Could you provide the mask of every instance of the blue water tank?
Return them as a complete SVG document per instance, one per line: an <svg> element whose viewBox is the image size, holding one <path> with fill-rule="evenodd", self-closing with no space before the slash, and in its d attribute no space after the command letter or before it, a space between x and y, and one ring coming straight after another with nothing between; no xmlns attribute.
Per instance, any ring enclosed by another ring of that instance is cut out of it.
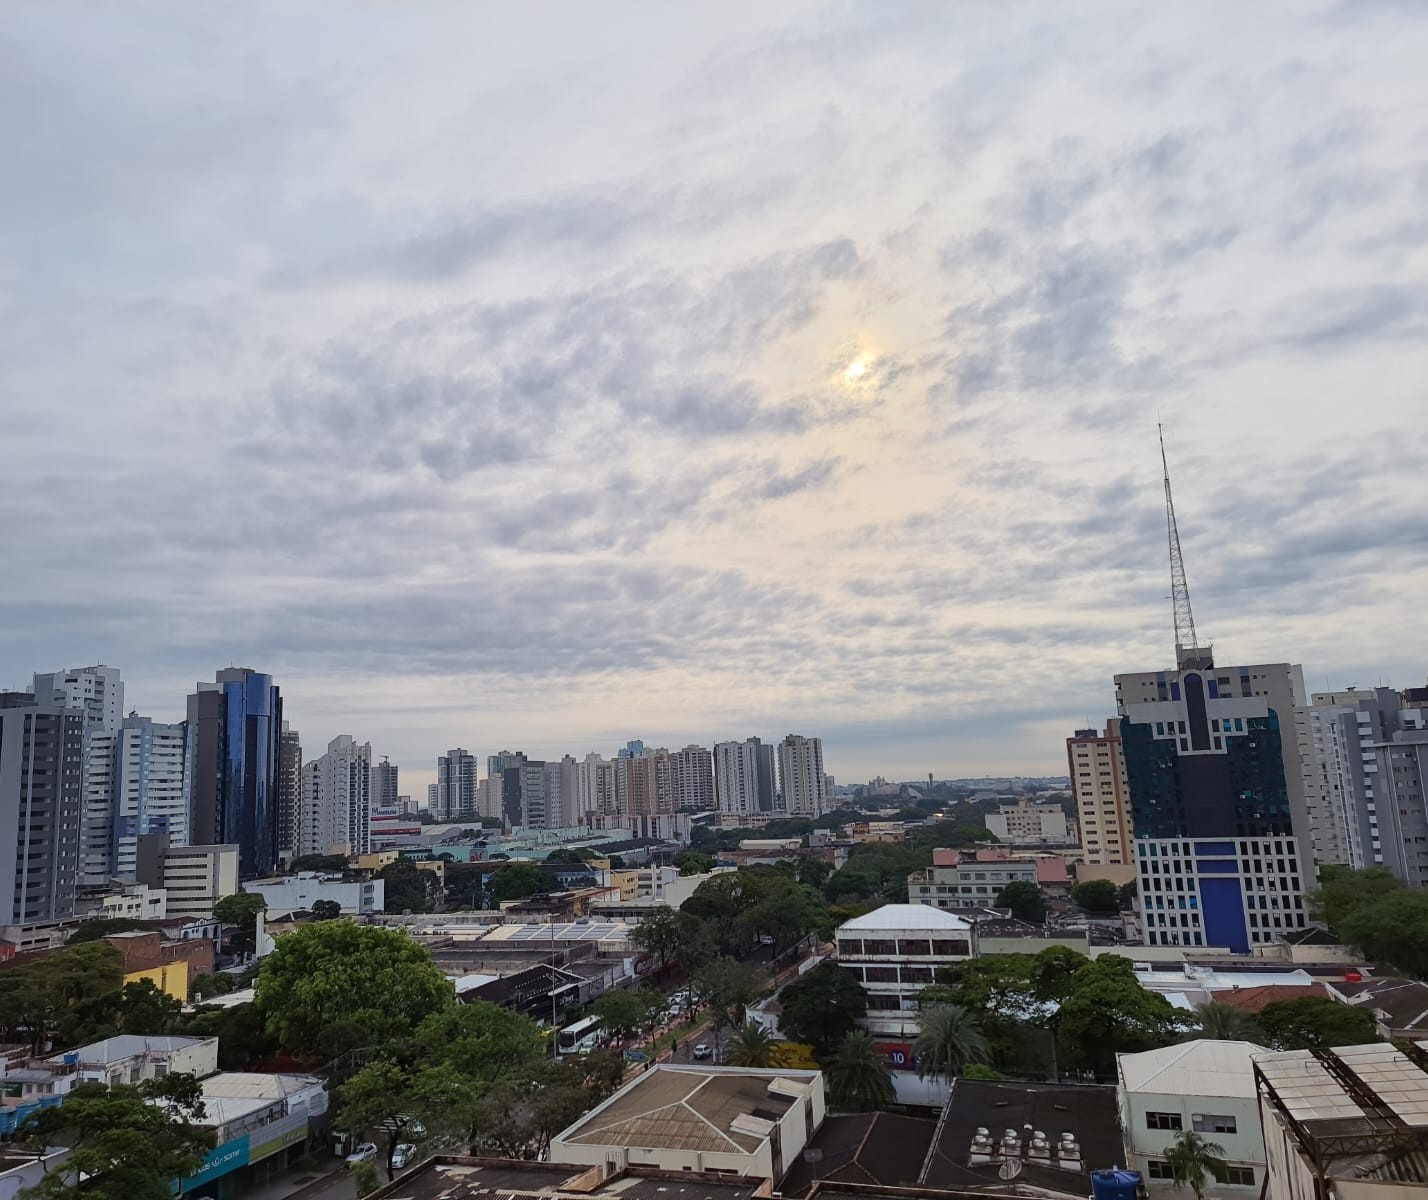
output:
<svg viewBox="0 0 1428 1200"><path fill-rule="evenodd" d="M1118 1168L1098 1170L1091 1173L1094 1200L1136 1200L1142 1184L1142 1178L1139 1172Z"/></svg>

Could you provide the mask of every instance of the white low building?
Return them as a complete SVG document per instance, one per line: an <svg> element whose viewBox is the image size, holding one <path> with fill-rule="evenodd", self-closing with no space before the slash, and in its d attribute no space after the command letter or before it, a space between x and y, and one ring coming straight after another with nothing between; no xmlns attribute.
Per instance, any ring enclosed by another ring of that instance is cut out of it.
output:
<svg viewBox="0 0 1428 1200"><path fill-rule="evenodd" d="M1140 1172L1151 1195L1175 1189L1165 1155L1181 1131L1193 1131L1221 1147L1228 1169L1226 1180L1208 1185L1207 1196L1243 1197L1262 1188L1266 1167L1253 1060L1264 1048L1250 1042L1200 1039L1140 1053L1117 1054L1118 1102L1126 1149L1126 1166Z"/></svg>
<svg viewBox="0 0 1428 1200"><path fill-rule="evenodd" d="M262 895L268 906L269 920L283 913L311 911L314 904L320 901L336 902L344 914L357 915L384 911L385 885L382 879L349 880L339 875L329 875L318 872L300 872L294 875L255 880L242 884L243 891Z"/></svg>
<svg viewBox="0 0 1428 1200"><path fill-rule="evenodd" d="M551 1162L621 1169L640 1165L668 1171L710 1171L780 1182L823 1122L825 1110L823 1075L820 1071L763 1069L662 1064L636 1078L551 1140L548 1157Z"/></svg>
<svg viewBox="0 0 1428 1200"><path fill-rule="evenodd" d="M973 958L976 950L974 925L963 918L923 904L890 904L844 923L837 931L838 964L861 982L868 994L868 1010L864 1023L871 1034L902 1037L917 1035L917 994L934 982L934 970Z"/></svg>
<svg viewBox="0 0 1428 1200"><path fill-rule="evenodd" d="M202 1078L217 1072L218 1038L152 1036L125 1034L119 1035L50 1057L47 1061L56 1066L75 1067L78 1081L104 1083L111 1086L129 1084L180 1073Z"/></svg>

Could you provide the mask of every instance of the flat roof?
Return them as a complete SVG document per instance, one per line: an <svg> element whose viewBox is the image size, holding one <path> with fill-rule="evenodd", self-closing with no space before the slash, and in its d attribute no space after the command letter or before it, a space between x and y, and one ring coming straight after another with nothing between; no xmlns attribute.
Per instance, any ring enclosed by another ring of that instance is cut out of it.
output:
<svg viewBox="0 0 1428 1200"><path fill-rule="evenodd" d="M323 1081L315 1076L308 1075L241 1072L222 1072L202 1080L201 1085L204 1098L281 1099L315 1086L321 1086Z"/></svg>
<svg viewBox="0 0 1428 1200"><path fill-rule="evenodd" d="M734 1127L739 1118L777 1122L794 1102L788 1091L806 1089L817 1080L819 1072L664 1064L637 1076L614 1095L557 1136L557 1140L567 1144L753 1154L768 1140L766 1135Z"/></svg>
<svg viewBox="0 0 1428 1200"><path fill-rule="evenodd" d="M505 924L488 927L482 939L489 942L501 941L510 942L535 941L591 941L627 939L633 926L628 923L592 920L587 923L573 923Z"/></svg>
<svg viewBox="0 0 1428 1200"><path fill-rule="evenodd" d="M484 1200L489 1197L568 1196L573 1200L588 1200L592 1197L625 1200L750 1200L766 1181L747 1177L716 1176L694 1172L667 1172L644 1168L625 1169L592 1187L586 1182L573 1186L591 1171L588 1166L497 1159L441 1157L431 1160L376 1192L374 1200L390 1196L395 1200Z"/></svg>
<svg viewBox="0 0 1428 1200"><path fill-rule="evenodd" d="M217 1039L210 1038L126 1035L119 1035L72 1050L50 1056L46 1061L62 1065L67 1057L76 1056L81 1065L105 1065L147 1053L171 1053Z"/></svg>
<svg viewBox="0 0 1428 1200"><path fill-rule="evenodd" d="M1253 1058L1266 1048L1248 1041L1198 1039L1144 1052L1116 1054L1118 1071L1126 1091L1175 1095L1253 1097L1257 1094L1253 1073Z"/></svg>

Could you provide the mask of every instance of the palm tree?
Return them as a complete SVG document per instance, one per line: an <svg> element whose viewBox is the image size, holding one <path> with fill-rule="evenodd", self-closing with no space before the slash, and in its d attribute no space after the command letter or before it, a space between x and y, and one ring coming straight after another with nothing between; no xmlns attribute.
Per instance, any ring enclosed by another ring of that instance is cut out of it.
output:
<svg viewBox="0 0 1428 1200"><path fill-rule="evenodd" d="M1256 1041L1262 1036L1251 1016L1226 1003L1212 1001L1195 1006L1196 1027L1183 1034L1179 1040L1184 1041L1199 1039Z"/></svg>
<svg viewBox="0 0 1428 1200"><path fill-rule="evenodd" d="M936 1077L952 1078L966 1063L983 1061L987 1058L988 1045L970 1013L957 1004L947 1004L925 1009L918 1016L921 1032L911 1047L919 1078Z"/></svg>
<svg viewBox="0 0 1428 1200"><path fill-rule="evenodd" d="M1199 1134L1190 1130L1184 1130L1177 1135L1164 1157L1171 1170L1174 1187L1190 1186L1197 1200L1202 1200L1207 1176L1218 1180L1224 1178L1226 1171L1223 1146L1206 1140Z"/></svg>
<svg viewBox="0 0 1428 1200"><path fill-rule="evenodd" d="M729 1065L754 1068L775 1068L783 1065L783 1053L776 1039L762 1026L750 1021L735 1030L723 1055L723 1061Z"/></svg>
<svg viewBox="0 0 1428 1200"><path fill-rule="evenodd" d="M896 1094L886 1056L867 1033L855 1030L847 1035L825 1070L832 1102L838 1106L863 1111L879 1109L896 1102Z"/></svg>

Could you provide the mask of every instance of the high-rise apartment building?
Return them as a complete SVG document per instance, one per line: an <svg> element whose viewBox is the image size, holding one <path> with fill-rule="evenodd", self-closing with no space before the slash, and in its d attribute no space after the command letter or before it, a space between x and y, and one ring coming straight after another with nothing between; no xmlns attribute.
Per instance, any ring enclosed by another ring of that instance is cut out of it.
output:
<svg viewBox="0 0 1428 1200"><path fill-rule="evenodd" d="M217 671L214 684L200 682L188 701L191 841L195 844L238 844L240 872L244 877L269 874L276 868L281 848L279 841L278 780L281 751L282 705L280 693L271 676L246 668L231 668Z"/></svg>
<svg viewBox="0 0 1428 1200"><path fill-rule="evenodd" d="M708 748L697 745L689 745L670 755L674 781L674 798L676 811L699 812L711 812L715 807L713 772L713 755Z"/></svg>
<svg viewBox="0 0 1428 1200"><path fill-rule="evenodd" d="M47 702L53 698L65 707L83 709L87 727L103 729L106 733L117 734L124 715L124 687L119 669L98 664L93 666L52 673L36 673L33 678L33 693L40 702Z"/></svg>
<svg viewBox="0 0 1428 1200"><path fill-rule="evenodd" d="M398 766L391 763L385 755L380 762L372 764L371 775L372 808L379 811L390 812L398 811L399 784L398 779Z"/></svg>
<svg viewBox="0 0 1428 1200"><path fill-rule="evenodd" d="M438 783L429 783L427 786L427 812L435 814L440 802L440 795Z"/></svg>
<svg viewBox="0 0 1428 1200"><path fill-rule="evenodd" d="M302 773L303 757L300 733L284 721L281 726L279 745L279 760L277 780L278 838L279 856L288 860L295 856L298 839L298 815L302 800Z"/></svg>
<svg viewBox="0 0 1428 1200"><path fill-rule="evenodd" d="M85 712L56 701L52 692L40 701L31 693L0 693L0 925L32 924L72 916L80 867Z"/></svg>
<svg viewBox="0 0 1428 1200"><path fill-rule="evenodd" d="M112 873L124 879L135 879L138 840L142 835L164 833L173 845L187 845L190 840L190 803L187 773L187 725L183 722L166 724L132 714L124 719L115 741L112 770L113 804Z"/></svg>
<svg viewBox="0 0 1428 1200"><path fill-rule="evenodd" d="M1295 728L1306 800L1307 832L1315 863L1364 867L1384 863L1376 789L1378 771L1374 751L1375 743L1389 740L1396 728L1400 697L1388 687L1361 692L1354 689L1313 694L1310 704L1295 709Z"/></svg>
<svg viewBox="0 0 1428 1200"><path fill-rule="evenodd" d="M590 751L578 765L577 783L578 789L576 824L589 824L589 814L613 814L619 811L617 805L614 762Z"/></svg>
<svg viewBox="0 0 1428 1200"><path fill-rule="evenodd" d="M1125 764L1118 721L1108 721L1104 734L1095 729L1079 729L1067 741L1068 772L1076 805L1084 858L1088 865L1134 867L1132 829Z"/></svg>
<svg viewBox="0 0 1428 1200"><path fill-rule="evenodd" d="M550 760L545 762L543 783L546 807L545 824L546 828L563 828L578 824L579 788L579 765L573 756L567 754L559 761Z"/></svg>
<svg viewBox="0 0 1428 1200"><path fill-rule="evenodd" d="M115 771L120 735L119 731L109 732L100 724L89 724L84 730L82 779L83 795L81 816L80 864L78 882L81 887L103 886L116 872L115 837L116 813L115 790Z"/></svg>
<svg viewBox="0 0 1428 1200"><path fill-rule="evenodd" d="M305 764L302 770L303 796L299 818L297 854L362 854L371 851L372 771L370 742L358 743L350 735L340 735L329 743L325 754Z"/></svg>
<svg viewBox="0 0 1428 1200"><path fill-rule="evenodd" d="M777 747L778 779L784 810L791 816L818 817L829 808L826 792L821 738L790 734Z"/></svg>
<svg viewBox="0 0 1428 1200"><path fill-rule="evenodd" d="M429 805L433 818L439 821L448 821L477 813L476 794L478 771L476 757L458 746L437 759L437 778L435 798Z"/></svg>
<svg viewBox="0 0 1428 1200"><path fill-rule="evenodd" d="M633 752L622 751L615 760L615 790L617 811L622 814L644 817L673 813L677 806L675 761L666 748L646 749L640 742L640 748Z"/></svg>
<svg viewBox="0 0 1428 1200"><path fill-rule="evenodd" d="M526 756L520 752L503 751L488 757L487 768L490 796L488 802L493 811L491 815L512 828L522 825L526 811L523 795L525 779Z"/></svg>
<svg viewBox="0 0 1428 1200"><path fill-rule="evenodd" d="M723 742L715 744L713 756L715 800L718 811L754 814L769 813L775 811L775 780L773 747L764 744L755 736L740 742Z"/></svg>

